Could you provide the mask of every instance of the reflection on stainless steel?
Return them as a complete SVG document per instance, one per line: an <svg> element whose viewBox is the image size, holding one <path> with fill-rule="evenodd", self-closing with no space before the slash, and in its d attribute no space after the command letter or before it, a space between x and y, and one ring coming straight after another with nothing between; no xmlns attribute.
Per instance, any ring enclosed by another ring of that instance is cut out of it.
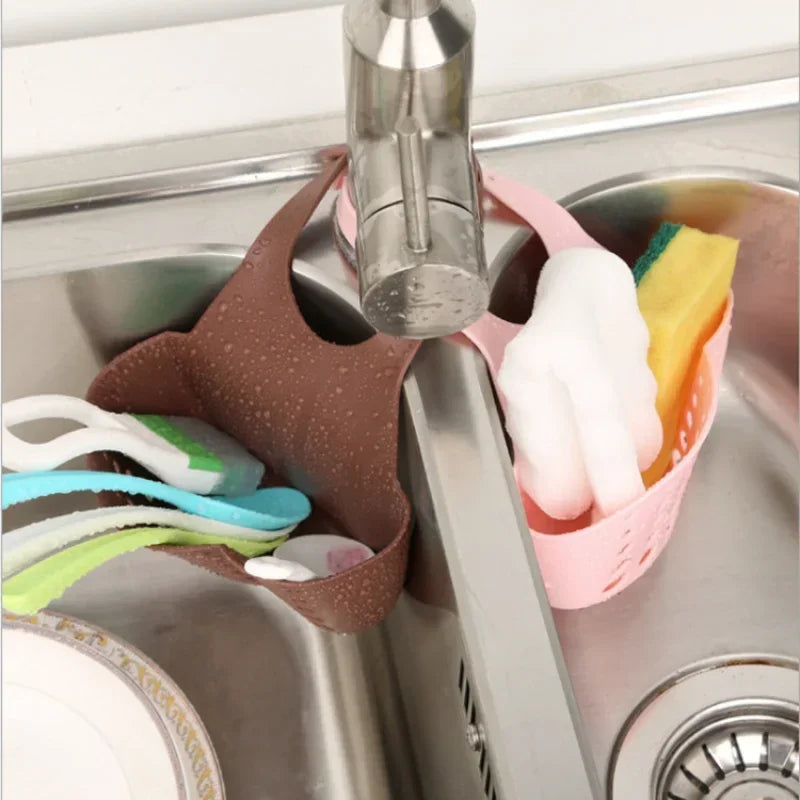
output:
<svg viewBox="0 0 800 800"><path fill-rule="evenodd" d="M424 253L430 245L430 219L427 201L426 175L422 135L419 125L413 117L407 116L399 121L396 128L399 151L402 193L407 237L407 246L416 253Z"/></svg>
<svg viewBox="0 0 800 800"><path fill-rule="evenodd" d="M747 253L738 267L735 331L717 421L695 470L674 538L647 576L611 602L583 611L553 613L569 676L562 672L536 575L518 515L485 371L473 353L454 344L428 343L411 379L418 391L406 394L403 480L413 496L417 522L407 591L383 626L366 634L343 638L318 632L263 591L237 586L176 560L147 552L118 558L72 588L58 607L107 627L145 650L174 675L207 723L220 756L231 797L243 800L396 798L534 800L565 797L563 760L537 761L552 745L538 741L553 724L553 743L566 732L566 752L580 754L581 731L570 733L572 683L597 768L607 771L613 743L635 706L655 688L711 655L748 652L796 654L797 540L796 450L789 433L790 405L797 402L796 199L782 184L751 173L715 170L662 176L667 197L689 177L709 219L748 222ZM85 183L89 175L147 171L162 147L96 155L90 173L86 154L13 167L14 176L71 176L61 188L17 195L15 205L30 216L4 227L4 389L7 398L44 391L83 392L103 362L136 339L166 327L187 327L235 266L248 242L318 164L316 145L305 161L275 155L230 162L237 135L181 145L182 169L109 182ZM796 117L772 112L560 145L487 153L487 164L559 193L627 170L705 160L796 173ZM311 220L296 253L322 271L296 280L303 313L324 336L345 342L364 338L371 329L350 314L356 295L341 290L353 277L331 244L330 206ZM488 481L473 491L464 512L454 506L462 462L465 484L475 487L480 448L485 446ZM483 228L490 261L518 228L493 217ZM256 152L287 152L285 133L258 132ZM304 143L320 144L336 135L325 124L303 128ZM86 201L93 210L48 216L48 209ZM64 512L63 502L57 498L37 504L36 514ZM541 128L530 120L535 136L561 136L578 129ZM700 178L717 180L715 195L704 194ZM584 199L600 213L605 193ZM625 249L612 225L606 243ZM529 744L524 738L531 721L541 723ZM430 424L424 457L417 437ZM446 410L448 396L457 395L452 420ZM619 209L625 187L618 186L613 207ZM204 241L234 243L199 247L186 244ZM624 112L615 131L630 126ZM701 710L693 701L683 718ZM732 80L720 66L719 81Z"/></svg>
<svg viewBox="0 0 800 800"><path fill-rule="evenodd" d="M605 770L616 731L639 699L674 671L718 654L747 650L795 657L799 648L796 618L798 584L797 539L798 516L796 435L798 392L798 193L795 185L771 175L716 169L712 170L674 170L623 177L582 191L564 201L591 236L632 263L665 218L742 239L734 280L735 311L717 419L697 463L672 540L650 572L622 594L604 604L578 612L554 612L560 638L598 763ZM523 320L530 311L536 274L546 255L537 237L522 233L505 248L491 269L496 276L491 309L508 319ZM620 800L647 796L636 791L622 791ZM796 703L798 688L795 676L790 699Z"/></svg>
<svg viewBox="0 0 800 800"><path fill-rule="evenodd" d="M797 104L799 80L795 76L766 81L756 84L711 89L610 104L602 107L556 112L539 116L499 121L481 126L475 133L475 148L477 152L536 144L554 140L606 134L617 131L641 129L660 125L768 109L792 107Z"/></svg>
<svg viewBox="0 0 800 800"><path fill-rule="evenodd" d="M772 423L777 433L800 450L798 419L800 414L796 379L772 364L766 359L745 350L739 350L730 354L727 360L727 377L735 394L753 408L753 412Z"/></svg>
<svg viewBox="0 0 800 800"><path fill-rule="evenodd" d="M488 304L486 269L480 226L470 128L474 14L470 0L349 0L344 15L348 143L350 151L349 181L358 217L357 256L361 302L365 317L378 329L395 335L422 338L444 335L461 330L480 316Z"/></svg>

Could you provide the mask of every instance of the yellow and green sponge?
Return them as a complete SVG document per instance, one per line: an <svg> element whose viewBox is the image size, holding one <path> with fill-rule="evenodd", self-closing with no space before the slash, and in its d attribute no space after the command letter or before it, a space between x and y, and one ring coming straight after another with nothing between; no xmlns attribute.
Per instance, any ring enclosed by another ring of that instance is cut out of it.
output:
<svg viewBox="0 0 800 800"><path fill-rule="evenodd" d="M663 425L664 445L654 463L644 474L645 485L650 486L664 474L669 465L687 389L703 346L719 325L730 288L740 242L727 236L706 233L680 224L664 222L652 239L646 252L639 258L633 269L639 308L651 334L647 360L659 386L655 405Z"/></svg>

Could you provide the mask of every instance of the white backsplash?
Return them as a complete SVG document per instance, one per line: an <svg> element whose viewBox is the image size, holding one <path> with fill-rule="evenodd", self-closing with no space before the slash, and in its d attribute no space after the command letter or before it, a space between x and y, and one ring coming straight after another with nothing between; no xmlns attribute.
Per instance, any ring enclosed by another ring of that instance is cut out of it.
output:
<svg viewBox="0 0 800 800"><path fill-rule="evenodd" d="M138 0L3 0L3 31L8 41L32 41L123 30L127 32L3 48L3 157L22 158L262 125L287 119L341 113L344 99L341 59L341 6L320 7L321 0ZM475 93L484 94L536 84L552 84L666 66L734 57L797 47L798 0L673 0L669 5L653 0L558 0L473 0L477 13ZM240 15L289 5L300 10L246 17ZM175 26L144 31L130 29L165 24Z"/></svg>

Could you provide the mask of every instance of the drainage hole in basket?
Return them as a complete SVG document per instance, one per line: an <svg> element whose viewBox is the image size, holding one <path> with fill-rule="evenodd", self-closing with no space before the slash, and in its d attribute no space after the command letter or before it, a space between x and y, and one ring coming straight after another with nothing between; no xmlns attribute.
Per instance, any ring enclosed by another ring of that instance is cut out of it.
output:
<svg viewBox="0 0 800 800"><path fill-rule="evenodd" d="M642 556L639 561L639 565L643 565L649 558L652 555L653 549L652 547L649 547Z"/></svg>
<svg viewBox="0 0 800 800"><path fill-rule="evenodd" d="M610 582L602 591L606 593L617 587L626 574L628 565L632 562L630 558L623 558L620 562L614 569L612 575L612 579Z"/></svg>
<svg viewBox="0 0 800 800"><path fill-rule="evenodd" d="M622 556L630 549L631 543L629 542L625 542L621 548L618 552L618 556Z"/></svg>
<svg viewBox="0 0 800 800"><path fill-rule="evenodd" d="M623 574L632 560L628 557L621 560L617 565L612 573L612 577L618 574Z"/></svg>

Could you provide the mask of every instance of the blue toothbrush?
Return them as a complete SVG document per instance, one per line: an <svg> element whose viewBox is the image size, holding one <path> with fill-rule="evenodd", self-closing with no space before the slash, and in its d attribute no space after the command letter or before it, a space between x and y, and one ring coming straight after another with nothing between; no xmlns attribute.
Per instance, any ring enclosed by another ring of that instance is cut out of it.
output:
<svg viewBox="0 0 800 800"><path fill-rule="evenodd" d="M311 505L307 497L296 489L280 487L260 489L250 495L232 498L201 496L151 480L109 472L83 471L42 471L2 475L2 508L46 496L85 491L95 492L112 491L142 495L168 503L183 511L218 521L260 530L277 530L300 522L310 515Z"/></svg>

